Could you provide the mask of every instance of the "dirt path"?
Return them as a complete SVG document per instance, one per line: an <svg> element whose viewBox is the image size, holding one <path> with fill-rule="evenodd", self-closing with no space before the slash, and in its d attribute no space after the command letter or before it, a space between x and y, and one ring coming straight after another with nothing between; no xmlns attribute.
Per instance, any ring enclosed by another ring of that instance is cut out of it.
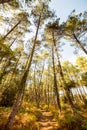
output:
<svg viewBox="0 0 87 130"><path fill-rule="evenodd" d="M51 112L48 112L42 111L42 116L39 122L40 128L39 126L39 130L58 130L58 126L57 122L53 119Z"/></svg>

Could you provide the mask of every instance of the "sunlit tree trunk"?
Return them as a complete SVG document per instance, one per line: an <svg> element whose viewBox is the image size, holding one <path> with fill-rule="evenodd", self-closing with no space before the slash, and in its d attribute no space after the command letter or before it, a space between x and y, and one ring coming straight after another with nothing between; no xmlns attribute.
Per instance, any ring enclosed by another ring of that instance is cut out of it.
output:
<svg viewBox="0 0 87 130"><path fill-rule="evenodd" d="M38 97L39 104L40 104L42 92L43 87L42 83L42 79L44 68L44 66L45 62L43 60L42 71L41 69L41 74L39 74L40 79L39 84Z"/></svg>
<svg viewBox="0 0 87 130"><path fill-rule="evenodd" d="M73 114L77 113L76 112L76 110L73 102L71 98L68 90L67 87L64 77L62 70L61 64L60 61L58 54L58 53L57 49L54 35L54 30L52 33L54 48L55 46L55 51L57 56L58 62L59 71L63 84L64 89L66 96L71 108Z"/></svg>
<svg viewBox="0 0 87 130"><path fill-rule="evenodd" d="M38 91L36 81L36 72L35 74L36 68L36 64L38 63L35 63L34 74L34 85L35 95L35 99L37 108L39 108L39 102L38 95Z"/></svg>
<svg viewBox="0 0 87 130"><path fill-rule="evenodd" d="M11 126L12 127L15 116L16 115L19 108L21 99L23 94L23 91L25 87L25 85L29 71L31 64L34 52L35 48L35 44L36 42L39 29L41 17L41 14L40 14L38 22L38 24L35 37L33 45L30 56L29 57L29 61L25 72L22 78L18 92L17 97L17 98L14 104L11 112L9 116L6 124L4 130L10 130Z"/></svg>
<svg viewBox="0 0 87 130"><path fill-rule="evenodd" d="M79 46L84 52L87 56L87 51L78 39L74 33L73 35L76 41Z"/></svg>
<svg viewBox="0 0 87 130"><path fill-rule="evenodd" d="M49 107L51 98L50 100L50 87L49 80L49 76L50 72L49 71L49 66L48 68L48 74L46 80L47 78L47 83L46 81L47 87L47 94L48 92L47 97L47 103L49 109Z"/></svg>

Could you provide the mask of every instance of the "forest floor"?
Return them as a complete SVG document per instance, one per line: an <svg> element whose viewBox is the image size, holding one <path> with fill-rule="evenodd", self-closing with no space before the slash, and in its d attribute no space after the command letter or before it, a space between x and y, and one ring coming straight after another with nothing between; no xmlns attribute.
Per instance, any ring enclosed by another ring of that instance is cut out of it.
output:
<svg viewBox="0 0 87 130"><path fill-rule="evenodd" d="M52 106L50 106L49 110L47 106L44 106L39 109L37 107L30 103L24 102L22 107L15 117L14 123L12 127L12 130L43 130L87 130L87 106L81 105L77 107L78 109L78 115L74 116L72 114L69 107L64 105L62 108L62 112L60 116L58 114L58 110ZM0 130L3 130L3 128L7 121L9 114L11 111L11 107L0 107Z"/></svg>
<svg viewBox="0 0 87 130"><path fill-rule="evenodd" d="M42 115L39 121L39 130L58 130L58 124L54 118L53 117L51 112L47 112L43 110L42 111Z"/></svg>

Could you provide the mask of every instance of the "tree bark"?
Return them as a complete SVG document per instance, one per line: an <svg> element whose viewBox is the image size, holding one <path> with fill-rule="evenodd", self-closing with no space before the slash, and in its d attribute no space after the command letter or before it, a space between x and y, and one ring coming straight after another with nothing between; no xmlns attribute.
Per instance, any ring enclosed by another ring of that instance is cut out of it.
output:
<svg viewBox="0 0 87 130"><path fill-rule="evenodd" d="M76 41L79 46L84 52L87 56L87 51L78 39L74 33L73 35Z"/></svg>
<svg viewBox="0 0 87 130"><path fill-rule="evenodd" d="M0 4L8 3L12 1L13 0L0 0Z"/></svg>
<svg viewBox="0 0 87 130"><path fill-rule="evenodd" d="M65 94L69 103L73 114L77 113L76 112L76 110L73 102L68 91L66 83L64 77L61 65L58 53L57 49L54 35L54 30L52 33L54 48L55 46L55 50L57 57L58 61L59 73L61 77L63 83L63 87L65 92Z"/></svg>
<svg viewBox="0 0 87 130"><path fill-rule="evenodd" d="M57 101L58 108L59 110L59 115L61 112L61 107L60 103L59 92L57 84L57 81L55 69L54 56L54 45L52 45L52 59L53 67L54 79L54 84L55 90Z"/></svg>
<svg viewBox="0 0 87 130"><path fill-rule="evenodd" d="M22 20L19 20L21 21L17 21L19 22L14 26L13 27L8 33L7 31L7 34L0 40L5 40L10 33L20 24Z"/></svg>
<svg viewBox="0 0 87 130"><path fill-rule="evenodd" d="M19 87L17 98L13 106L13 108L9 116L6 124L4 130L10 130L13 124L15 118L15 114L16 115L19 108L21 99L22 97L23 91L25 87L25 85L29 71L31 64L34 52L35 48L35 46L36 42L39 29L41 17L41 14L40 14L38 22L38 24L36 32L34 41L33 46L31 51L31 55L29 57L29 61L27 65L26 70L23 76L20 84L20 89Z"/></svg>

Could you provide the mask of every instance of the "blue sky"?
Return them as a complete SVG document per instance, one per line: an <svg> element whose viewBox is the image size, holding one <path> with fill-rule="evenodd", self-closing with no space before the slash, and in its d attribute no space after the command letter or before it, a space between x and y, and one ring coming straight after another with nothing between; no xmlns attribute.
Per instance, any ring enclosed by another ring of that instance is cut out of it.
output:
<svg viewBox="0 0 87 130"><path fill-rule="evenodd" d="M74 8L78 14L79 13L82 12L87 11L87 0L50 0L52 1L51 4L50 3L52 9L56 10L56 12L57 16L61 18L61 21L65 21L67 18L67 17Z"/></svg>
<svg viewBox="0 0 87 130"><path fill-rule="evenodd" d="M62 22L66 20L68 16L72 11L74 8L78 14L79 13L82 12L87 11L87 0L51 0L51 5L50 3L51 8L55 10L56 11L56 15L60 18L60 22ZM62 51L63 56L63 60L69 60L73 62L74 62L77 56L73 54L74 48L69 46L69 43L68 43L63 47L64 51L63 53ZM82 55L86 56L81 50L79 54L78 53L79 56Z"/></svg>

